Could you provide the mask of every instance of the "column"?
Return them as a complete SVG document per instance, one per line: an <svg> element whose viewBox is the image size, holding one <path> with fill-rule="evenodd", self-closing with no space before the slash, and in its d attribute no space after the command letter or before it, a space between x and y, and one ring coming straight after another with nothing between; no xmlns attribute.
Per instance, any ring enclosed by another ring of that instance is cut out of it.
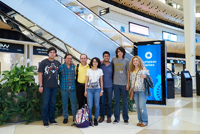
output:
<svg viewBox="0 0 200 134"><path fill-rule="evenodd" d="M196 51L195 37L196 25L196 15L195 17L196 11L196 0L183 0L184 18L184 26L185 44L185 48L186 66L186 70L190 71L191 75L194 76L195 76L195 69ZM193 76L193 89L196 88L196 80Z"/></svg>
<svg viewBox="0 0 200 134"><path fill-rule="evenodd" d="M32 66L33 64L33 46L31 45L29 45L29 59L30 61L29 66Z"/></svg>

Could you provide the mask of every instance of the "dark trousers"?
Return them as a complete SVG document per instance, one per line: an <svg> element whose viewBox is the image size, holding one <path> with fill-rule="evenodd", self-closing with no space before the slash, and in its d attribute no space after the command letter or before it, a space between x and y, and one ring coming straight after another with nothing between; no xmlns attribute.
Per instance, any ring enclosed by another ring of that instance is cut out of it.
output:
<svg viewBox="0 0 200 134"><path fill-rule="evenodd" d="M85 84L79 83L77 81L77 93L76 91L78 102L78 109L81 109L86 103L87 105L87 99L84 95L85 91Z"/></svg>

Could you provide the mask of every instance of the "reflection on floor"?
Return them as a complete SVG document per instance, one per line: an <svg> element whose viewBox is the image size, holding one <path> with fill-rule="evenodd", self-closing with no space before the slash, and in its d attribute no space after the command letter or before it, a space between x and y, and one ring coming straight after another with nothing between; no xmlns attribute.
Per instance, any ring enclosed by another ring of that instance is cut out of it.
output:
<svg viewBox="0 0 200 134"><path fill-rule="evenodd" d="M125 125L123 122L122 117L120 123L115 125L111 123L109 124L105 121L96 127L91 127L80 129L76 127L71 127L72 121L72 117L69 117L69 123L65 125L62 122L64 117L59 117L55 120L58 122L58 125L52 125L48 128L43 127L42 121L37 121L29 124L28 126L23 123L17 124L6 124L0 127L0 134L67 134L112 134L110 133L119 134L200 134L200 97L194 94L194 98L183 98L179 96L181 95L176 95L175 99L171 99L167 100L167 106L149 105L148 104L149 125L143 128L135 126L138 122L137 117L137 112L129 112L129 125ZM111 118L114 120L114 117Z"/></svg>

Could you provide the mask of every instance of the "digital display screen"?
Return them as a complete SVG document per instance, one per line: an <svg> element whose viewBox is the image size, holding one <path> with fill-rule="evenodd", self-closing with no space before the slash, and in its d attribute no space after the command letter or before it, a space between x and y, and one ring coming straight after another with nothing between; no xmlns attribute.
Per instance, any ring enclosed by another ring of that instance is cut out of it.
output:
<svg viewBox="0 0 200 134"><path fill-rule="evenodd" d="M171 73L167 73L167 78L172 79L173 78Z"/></svg>
<svg viewBox="0 0 200 134"><path fill-rule="evenodd" d="M189 73L184 73L185 78L191 78Z"/></svg>
<svg viewBox="0 0 200 134"><path fill-rule="evenodd" d="M170 60L170 63L173 63L173 60Z"/></svg>
<svg viewBox="0 0 200 134"><path fill-rule="evenodd" d="M131 33L135 33L147 36L149 36L149 27L144 26L129 22L129 29Z"/></svg>
<svg viewBox="0 0 200 134"><path fill-rule="evenodd" d="M149 96L147 100L154 101L163 101L161 100L165 98L162 98L162 85L161 74L162 76L161 69L161 44L155 44L157 45L152 44L154 45L144 45L138 46L137 51L138 49L138 56L140 56L143 61L144 65L149 71L151 78L152 76L154 88L150 88L150 92L151 96Z"/></svg>
<svg viewBox="0 0 200 134"><path fill-rule="evenodd" d="M171 41L176 42L177 42L177 35L171 33L165 32L163 30L163 40Z"/></svg>

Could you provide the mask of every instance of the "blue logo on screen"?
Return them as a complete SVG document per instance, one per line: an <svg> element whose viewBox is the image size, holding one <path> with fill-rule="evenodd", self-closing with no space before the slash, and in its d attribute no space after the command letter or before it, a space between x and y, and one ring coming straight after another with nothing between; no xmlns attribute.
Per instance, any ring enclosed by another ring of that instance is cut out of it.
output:
<svg viewBox="0 0 200 134"><path fill-rule="evenodd" d="M151 97L150 95L148 98L148 100L157 101L162 101L162 93L161 76L161 45L159 44L157 45L146 45L138 46L138 56L140 56L143 61L144 66L148 69L151 77L152 77L154 85L154 88L152 89L150 88Z"/></svg>

